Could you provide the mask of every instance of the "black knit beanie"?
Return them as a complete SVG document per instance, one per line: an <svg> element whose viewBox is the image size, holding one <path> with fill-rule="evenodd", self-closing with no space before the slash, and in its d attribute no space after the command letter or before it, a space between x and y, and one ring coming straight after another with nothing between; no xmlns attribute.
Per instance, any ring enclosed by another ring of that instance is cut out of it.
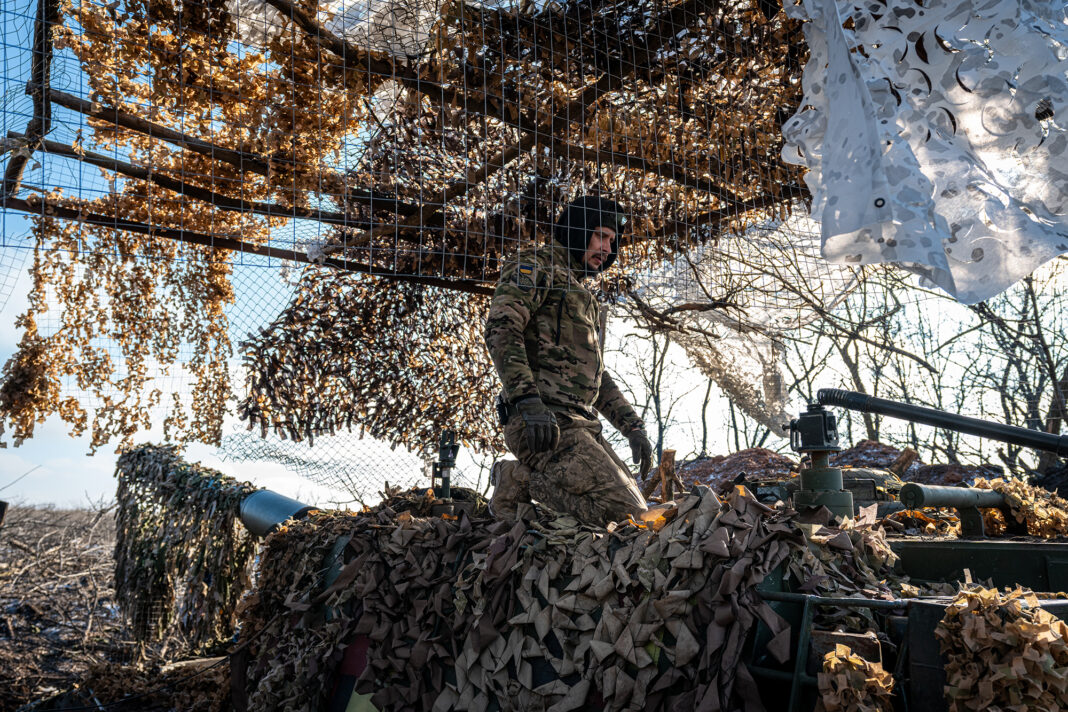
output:
<svg viewBox="0 0 1068 712"><path fill-rule="evenodd" d="M594 196L583 196L568 204L560 216L554 228L554 238L560 244L567 247L573 264L582 266L585 253L588 248L592 231L598 227L607 227L616 231L617 239L612 242L612 249L598 271L604 271L614 263L617 255L618 237L623 233L627 220L620 205L611 200Z"/></svg>

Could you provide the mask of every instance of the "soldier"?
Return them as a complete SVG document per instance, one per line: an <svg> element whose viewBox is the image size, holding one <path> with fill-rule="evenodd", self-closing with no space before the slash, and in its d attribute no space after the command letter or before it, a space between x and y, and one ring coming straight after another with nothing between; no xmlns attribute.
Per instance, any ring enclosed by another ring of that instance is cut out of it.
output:
<svg viewBox="0 0 1068 712"><path fill-rule="evenodd" d="M496 517L513 518L518 504L533 499L558 511L570 513L586 523L602 525L645 511L645 501L626 467L602 436L597 411L628 438L634 460L643 476L650 469L652 448L641 421L604 368L599 335L599 304L581 281L608 268L616 259L616 240L626 221L618 203L589 195L568 204L554 228L554 243L521 251L517 261L504 267L491 304L486 326L486 342L504 388L499 401L507 447L519 459L496 463L493 472L494 492L490 507Z"/></svg>

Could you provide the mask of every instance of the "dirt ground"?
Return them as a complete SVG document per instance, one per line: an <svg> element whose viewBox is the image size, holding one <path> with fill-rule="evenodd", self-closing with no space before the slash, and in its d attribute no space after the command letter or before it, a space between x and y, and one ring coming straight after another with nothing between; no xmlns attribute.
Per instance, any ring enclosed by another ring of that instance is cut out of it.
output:
<svg viewBox="0 0 1068 712"><path fill-rule="evenodd" d="M93 664L131 661L137 656L136 646L123 637L112 589L114 532L113 512L108 507L74 510L14 506L9 509L0 530L0 712L8 712L29 701L71 687Z"/></svg>

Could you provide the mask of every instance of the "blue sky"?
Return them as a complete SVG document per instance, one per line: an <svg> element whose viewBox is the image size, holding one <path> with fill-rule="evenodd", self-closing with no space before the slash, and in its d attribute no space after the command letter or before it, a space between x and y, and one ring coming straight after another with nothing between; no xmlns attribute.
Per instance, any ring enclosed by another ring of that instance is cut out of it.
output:
<svg viewBox="0 0 1068 712"><path fill-rule="evenodd" d="M34 437L19 447L0 450L0 499L13 502L42 503L70 506L113 497L115 454L106 448L90 457L88 437L70 438L67 426L54 416L38 427ZM23 132L33 106L23 90L29 75L31 37L36 4L33 0L5 0L0 18L2 22L2 111L0 115L0 133ZM26 310L26 296L31 283L27 269L32 261L28 221L15 212L0 213L0 363L5 363L14 352L21 334L15 327L16 316ZM337 498L337 494L290 473L276 462L222 462L212 447L196 444L187 448L187 457L244 479L308 501L324 502ZM26 182L64 185L68 191L102 187L98 171L55 157L37 156L26 171ZM53 64L53 86L76 92L83 79L71 60L60 58ZM71 115L58 110L52 138L71 140L79 122ZM8 162L0 159L0 170Z"/></svg>
<svg viewBox="0 0 1068 712"><path fill-rule="evenodd" d="M88 456L89 442L87 437L71 438L67 426L54 416L37 428L34 437L17 448L10 446L0 451L0 499L12 502L54 504L58 506L75 506L113 497L115 485L113 475L116 455L105 447L93 456ZM279 463L261 461L241 462L223 461L210 445L192 444L187 447L187 458L219 469L228 474L312 503L327 503L338 498L337 493L290 473ZM0 362L6 362L15 349L20 335L14 324L17 315L25 310L30 281L28 271L23 269L11 295L0 314ZM21 238L26 233L11 235L5 231L5 239ZM138 438L138 442L151 439L149 434ZM27 472L31 473L12 485L15 480Z"/></svg>

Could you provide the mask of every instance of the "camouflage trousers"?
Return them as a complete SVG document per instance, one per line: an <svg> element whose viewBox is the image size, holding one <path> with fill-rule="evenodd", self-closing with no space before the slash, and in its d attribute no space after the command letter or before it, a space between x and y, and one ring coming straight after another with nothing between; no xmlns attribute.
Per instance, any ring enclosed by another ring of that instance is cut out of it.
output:
<svg viewBox="0 0 1068 712"><path fill-rule="evenodd" d="M570 414L556 413L561 435L557 447L550 451L532 454L527 443L522 417L513 417L505 428L505 440L509 450L520 460L497 463L496 483L501 492L495 491L490 507L500 517L514 516L516 504L533 499L556 511L571 514L584 523L603 526L646 510L645 501L626 467L603 437L600 421Z"/></svg>

